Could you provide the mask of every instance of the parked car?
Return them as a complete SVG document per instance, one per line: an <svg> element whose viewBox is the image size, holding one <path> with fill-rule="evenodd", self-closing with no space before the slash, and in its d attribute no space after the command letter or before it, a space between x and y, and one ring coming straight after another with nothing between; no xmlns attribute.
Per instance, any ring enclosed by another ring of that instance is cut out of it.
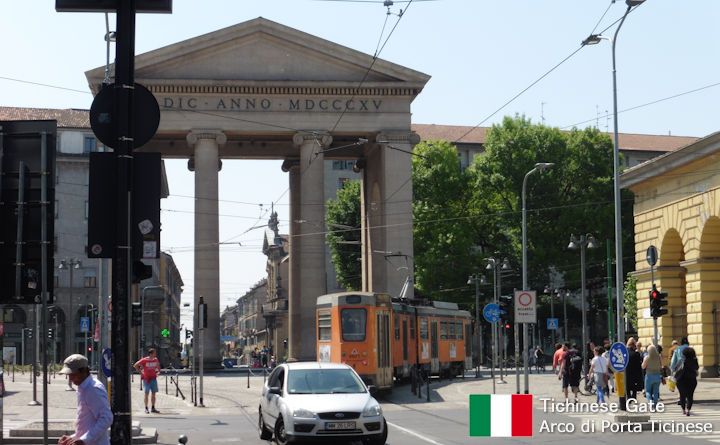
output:
<svg viewBox="0 0 720 445"><path fill-rule="evenodd" d="M278 365L272 372L264 385L260 399L258 424L260 439L269 440L274 436L278 445L282 445L304 439L328 438L337 444L338 439L361 440L368 445L384 445L387 438L387 425L380 405L371 393L373 386L367 387L352 367L343 364L311 362L295 362Z"/></svg>

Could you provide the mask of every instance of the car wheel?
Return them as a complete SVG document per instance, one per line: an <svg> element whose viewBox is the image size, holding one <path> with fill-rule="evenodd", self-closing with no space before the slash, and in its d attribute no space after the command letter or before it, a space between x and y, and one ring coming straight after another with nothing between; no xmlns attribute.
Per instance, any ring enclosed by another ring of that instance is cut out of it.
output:
<svg viewBox="0 0 720 445"><path fill-rule="evenodd" d="M369 445L385 445L388 436L387 423L383 417L383 431L381 434L369 436L364 440L364 444Z"/></svg>
<svg viewBox="0 0 720 445"><path fill-rule="evenodd" d="M280 415L277 420L275 427L274 434L275 432L275 438L277 445L285 445L289 443L282 415Z"/></svg>
<svg viewBox="0 0 720 445"><path fill-rule="evenodd" d="M269 440L271 439L273 434L271 430L268 429L265 423L263 418L261 408L259 411L258 429L259 431L259 436L261 440Z"/></svg>

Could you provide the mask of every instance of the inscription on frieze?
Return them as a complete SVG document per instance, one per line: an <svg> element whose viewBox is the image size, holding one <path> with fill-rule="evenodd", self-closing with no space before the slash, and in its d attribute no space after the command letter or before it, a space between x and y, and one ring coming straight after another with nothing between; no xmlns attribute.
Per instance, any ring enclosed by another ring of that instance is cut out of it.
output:
<svg viewBox="0 0 720 445"><path fill-rule="evenodd" d="M289 97L218 97L180 96L164 97L160 96L158 101L162 109L171 110L218 111L253 112L377 112L382 111L383 99L362 98L302 97L293 98Z"/></svg>

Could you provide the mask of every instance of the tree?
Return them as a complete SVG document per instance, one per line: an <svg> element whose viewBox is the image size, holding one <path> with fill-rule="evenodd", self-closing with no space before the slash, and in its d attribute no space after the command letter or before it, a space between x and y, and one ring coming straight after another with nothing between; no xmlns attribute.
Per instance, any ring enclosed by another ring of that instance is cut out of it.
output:
<svg viewBox="0 0 720 445"><path fill-rule="evenodd" d="M635 331L637 331L638 326L637 313L637 278L628 272L626 281L624 282L623 297L625 316Z"/></svg>
<svg viewBox="0 0 720 445"><path fill-rule="evenodd" d="M361 248L360 244L361 236L360 226L361 222L360 189L361 181L346 181L342 189L338 190L337 199L327 201L327 209L326 222L328 229L326 240L331 252L331 260L335 267L339 284L349 290L360 290L362 285L361 264Z"/></svg>

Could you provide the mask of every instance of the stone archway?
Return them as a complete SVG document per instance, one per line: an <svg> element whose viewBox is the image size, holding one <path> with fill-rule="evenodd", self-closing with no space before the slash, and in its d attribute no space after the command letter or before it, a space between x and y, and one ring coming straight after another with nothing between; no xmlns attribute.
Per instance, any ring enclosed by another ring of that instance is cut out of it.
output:
<svg viewBox="0 0 720 445"><path fill-rule="evenodd" d="M424 74L336 44L262 18L258 18L137 56L135 60L135 79L152 91L161 107L161 122L156 136L139 151L161 152L165 158L188 158L195 173L195 259L194 278L195 308L201 295L208 305L208 327L203 344L206 366L217 367L220 362L219 314L218 177L222 159L284 159L283 169L289 173L290 209L289 357L304 360L315 360L315 299L326 292L324 238L314 227L324 227L324 202L318 201L324 188L323 161L365 159L364 188L365 203L363 261L366 289L398 295L407 275L382 257L388 253L408 258L408 269L413 271L411 161L408 153L420 139L411 130L410 105L430 78ZM104 78L104 66L85 73L93 91L97 93Z"/></svg>
<svg viewBox="0 0 720 445"><path fill-rule="evenodd" d="M687 309L685 268L680 265L685 259L685 255L682 240L677 230L669 229L662 238L662 242L659 253L659 260L656 277L656 282L660 290L668 293L668 315L663 317L658 320L659 331L663 348L670 348L672 340L678 340L682 337L687 335Z"/></svg>

